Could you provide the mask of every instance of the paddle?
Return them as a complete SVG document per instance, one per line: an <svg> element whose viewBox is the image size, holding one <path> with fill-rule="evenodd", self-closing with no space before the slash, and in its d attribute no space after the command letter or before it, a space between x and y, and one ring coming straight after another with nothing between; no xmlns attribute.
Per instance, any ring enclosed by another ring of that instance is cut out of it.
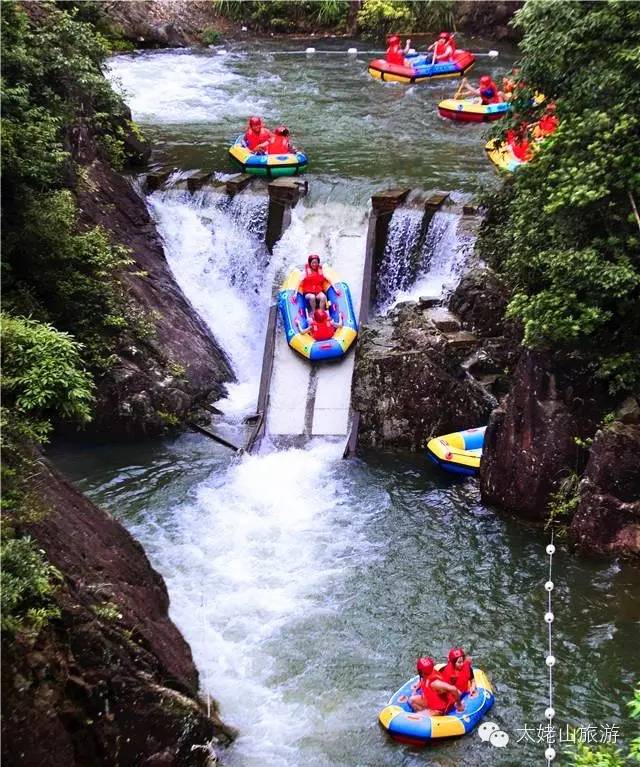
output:
<svg viewBox="0 0 640 767"><path fill-rule="evenodd" d="M466 83L466 78L462 78L462 79L458 88L454 96L454 100L457 100L461 92L463 87Z"/></svg>

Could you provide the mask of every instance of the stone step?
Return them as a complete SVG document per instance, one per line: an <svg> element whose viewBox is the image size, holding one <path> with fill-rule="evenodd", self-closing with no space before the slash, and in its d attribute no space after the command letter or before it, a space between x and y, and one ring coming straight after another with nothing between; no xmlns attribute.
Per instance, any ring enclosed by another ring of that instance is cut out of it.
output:
<svg viewBox="0 0 640 767"><path fill-rule="evenodd" d="M441 306L428 309L427 315L439 330L444 333L455 333L460 331L460 320L446 308Z"/></svg>
<svg viewBox="0 0 640 767"><path fill-rule="evenodd" d="M448 344L454 347L459 347L470 346L477 343L478 341L477 337L472 333L467 331L460 331L456 332L446 332L443 334Z"/></svg>

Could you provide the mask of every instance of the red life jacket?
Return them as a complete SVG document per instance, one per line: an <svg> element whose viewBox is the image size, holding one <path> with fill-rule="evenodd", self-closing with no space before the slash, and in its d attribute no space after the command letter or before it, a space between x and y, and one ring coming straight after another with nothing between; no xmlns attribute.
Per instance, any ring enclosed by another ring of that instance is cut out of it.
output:
<svg viewBox="0 0 640 767"><path fill-rule="evenodd" d="M276 134L271 137L267 151L271 155L278 155L287 154L291 152L289 140L287 136L279 135Z"/></svg>
<svg viewBox="0 0 640 767"><path fill-rule="evenodd" d="M452 696L448 693L433 689L430 683L437 680L442 680L440 673L435 671L426 679L421 677L419 686L420 692L425 701L427 707L442 714L446 713L452 707Z"/></svg>
<svg viewBox="0 0 640 767"><path fill-rule="evenodd" d="M497 85L491 79L491 83L485 87L480 87L480 95L482 103L486 105L496 103L500 103L501 101Z"/></svg>
<svg viewBox="0 0 640 767"><path fill-rule="evenodd" d="M452 60L455 50L452 41L439 40L435 46L435 59L437 62L444 61L448 61Z"/></svg>
<svg viewBox="0 0 640 767"><path fill-rule="evenodd" d="M402 50L398 44L393 44L388 47L385 56L387 63L393 64L395 65L404 66L404 55Z"/></svg>
<svg viewBox="0 0 640 767"><path fill-rule="evenodd" d="M271 139L271 135L270 131L262 127L260 131L257 135L253 130L250 129L245 133L244 138L247 147L250 151L254 151L258 145Z"/></svg>
<svg viewBox="0 0 640 767"><path fill-rule="evenodd" d="M539 131L542 136L547 136L551 134L555 131L559 124L559 120L555 114L544 114L541 118L538 125Z"/></svg>
<svg viewBox="0 0 640 767"><path fill-rule="evenodd" d="M310 324L312 337L317 341L323 341L332 338L335 332L335 328L332 324L329 315L324 322L319 323L313 320Z"/></svg>
<svg viewBox="0 0 640 767"><path fill-rule="evenodd" d="M455 686L462 693L468 692L473 677L473 673L471 663L467 660L465 660L461 669L459 670L450 661L440 673L444 681Z"/></svg>
<svg viewBox="0 0 640 767"><path fill-rule="evenodd" d="M319 293L323 292L325 280L321 266L319 266L317 271L312 270L307 263L305 266L305 275L301 282L299 290L305 295L309 293L316 295Z"/></svg>

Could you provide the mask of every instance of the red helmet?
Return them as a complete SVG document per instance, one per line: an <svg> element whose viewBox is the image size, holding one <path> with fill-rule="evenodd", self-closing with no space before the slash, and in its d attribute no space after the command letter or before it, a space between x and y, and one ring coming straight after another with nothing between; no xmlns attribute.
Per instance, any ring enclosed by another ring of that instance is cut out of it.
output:
<svg viewBox="0 0 640 767"><path fill-rule="evenodd" d="M441 39L444 39L449 40L451 36L450 33L444 31L440 33L438 37Z"/></svg>
<svg viewBox="0 0 640 767"><path fill-rule="evenodd" d="M448 657L448 661L453 664L459 658L465 658L465 653L463 649L459 647L460 648L454 648L449 651Z"/></svg>
<svg viewBox="0 0 640 767"><path fill-rule="evenodd" d="M428 657L421 657L417 660L416 667L419 674L431 674L434 669L434 662L432 658Z"/></svg>
<svg viewBox="0 0 640 767"><path fill-rule="evenodd" d="M274 130L274 133L278 135L282 135L286 136L289 135L289 130L286 126L282 125L279 125L281 126L277 126Z"/></svg>
<svg viewBox="0 0 640 767"><path fill-rule="evenodd" d="M400 42L400 36L395 34L394 34L387 36L387 41L389 44L398 43Z"/></svg>
<svg viewBox="0 0 640 767"><path fill-rule="evenodd" d="M327 314L326 310L322 309L317 309L314 311L314 315L313 317L315 322L324 322L327 318Z"/></svg>
<svg viewBox="0 0 640 767"><path fill-rule="evenodd" d="M316 254L312 254L308 256L308 260L307 261L308 265L311 265L311 261L315 259L317 259L319 264L320 264L320 256Z"/></svg>
<svg viewBox="0 0 640 767"><path fill-rule="evenodd" d="M260 117L256 116L252 116L249 120L249 126L253 128L254 127L262 127L262 120Z"/></svg>
<svg viewBox="0 0 640 767"><path fill-rule="evenodd" d="M486 75L485 75L481 77L479 81L481 85L490 85L492 81L490 76Z"/></svg>

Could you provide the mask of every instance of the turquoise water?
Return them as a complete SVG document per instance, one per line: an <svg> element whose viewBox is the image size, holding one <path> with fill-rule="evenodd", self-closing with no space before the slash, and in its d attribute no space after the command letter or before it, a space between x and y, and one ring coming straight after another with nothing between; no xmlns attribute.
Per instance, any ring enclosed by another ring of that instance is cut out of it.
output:
<svg viewBox="0 0 640 767"><path fill-rule="evenodd" d="M521 737L541 725L546 702L546 533L494 513L481 505L475 480L452 480L420 456L369 454L344 462L336 446L319 440L307 448L234 458L224 448L191 433L175 439L127 446L58 445L52 456L84 492L123 521L141 543L168 584L171 615L192 646L203 693L219 700L223 718L240 729L240 739L223 757L228 767L357 767L385 765L527 767L544 764L544 745ZM456 88L453 82L411 87L379 83L366 76L367 56L298 56L278 53L280 42L244 50L236 43L225 53L157 52L115 58L111 69L127 89L134 116L155 141L153 161L157 166L232 171L225 149L252 112L291 126L294 140L309 153L311 192L294 224L302 234L314 224L314 237L329 244L332 230L363 219L370 194L377 189L403 185L472 193L495 181L482 150L484 127L449 123L438 117L434 104ZM560 545L554 572L554 651L557 657L555 703L559 723L581 726L619 723L621 736L631 735L624 708L640 672L637 648L640 589L639 569L623 562L576 560ZM240 381L255 379L260 349L228 333L219 317L232 314L236 277L259 269L258 247L239 225L204 201L175 197L151 199L178 280L232 357ZM476 734L417 751L391 742L376 721L389 696L412 674L417 655L443 657L451 645L462 644L490 675L496 688L496 705L488 717L511 736L506 749L493 748ZM503 56L475 69L497 75L511 67L512 58ZM251 314L264 312L269 299L258 296ZM287 44L303 51L308 42ZM241 438L237 418L232 433Z"/></svg>

